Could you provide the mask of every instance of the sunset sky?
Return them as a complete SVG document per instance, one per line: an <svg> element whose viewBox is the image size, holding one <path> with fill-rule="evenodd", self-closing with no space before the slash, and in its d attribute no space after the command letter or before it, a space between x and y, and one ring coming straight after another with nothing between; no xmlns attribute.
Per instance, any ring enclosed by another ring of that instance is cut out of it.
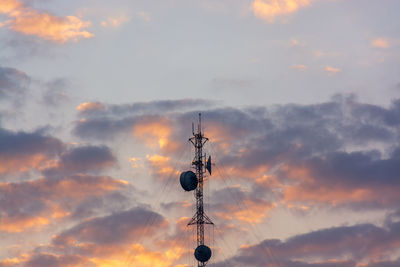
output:
<svg viewBox="0 0 400 267"><path fill-rule="evenodd" d="M193 192L184 192L179 183L179 174L190 169L194 151L188 140L192 133L191 125L202 112L204 134L211 140L205 145L205 153L213 158L213 174L205 179L205 210L216 226L206 228L206 243L214 251L208 267L399 267L400 261L400 1L396 0L127 0L0 0L0 267L129 267L194 267L195 227L186 227L195 210Z"/></svg>

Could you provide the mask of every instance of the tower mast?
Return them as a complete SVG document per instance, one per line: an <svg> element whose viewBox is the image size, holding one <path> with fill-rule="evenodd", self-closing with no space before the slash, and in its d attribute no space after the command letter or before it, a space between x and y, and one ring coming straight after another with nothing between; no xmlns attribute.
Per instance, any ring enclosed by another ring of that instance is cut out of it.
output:
<svg viewBox="0 0 400 267"><path fill-rule="evenodd" d="M204 234L204 228L206 224L213 225L213 223L209 217L204 212L203 194L204 182L204 175L207 169L211 175L211 156L207 161L203 152L203 146L209 139L203 135L201 125L201 114L199 114L199 121L196 134L192 124L192 133L193 135L189 140L195 148L195 155L191 165L195 170L195 175L192 171L185 172L181 174L181 185L187 192L195 189L194 193L196 200L196 212L188 224L188 226L192 225L196 225L197 229L197 247L194 254L196 259L198 262L198 267L202 267L206 266L207 262L211 257L211 249L205 245Z"/></svg>

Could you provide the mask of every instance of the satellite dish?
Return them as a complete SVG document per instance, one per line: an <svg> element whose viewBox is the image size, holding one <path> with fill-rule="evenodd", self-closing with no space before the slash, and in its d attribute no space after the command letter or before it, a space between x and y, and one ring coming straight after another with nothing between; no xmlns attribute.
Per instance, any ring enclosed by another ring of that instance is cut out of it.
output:
<svg viewBox="0 0 400 267"><path fill-rule="evenodd" d="M180 183L182 187L185 191L191 191L196 189L198 184L198 180L196 175L194 172L190 171L186 171L186 172L181 173L180 178Z"/></svg>
<svg viewBox="0 0 400 267"><path fill-rule="evenodd" d="M204 245L199 245L195 250L194 255L197 260L201 262L206 262L210 259L212 254L211 250L208 246Z"/></svg>
<svg viewBox="0 0 400 267"><path fill-rule="evenodd" d="M210 166L212 166L211 157L210 155L206 163L206 168L208 171L211 176L212 171L212 167Z"/></svg>

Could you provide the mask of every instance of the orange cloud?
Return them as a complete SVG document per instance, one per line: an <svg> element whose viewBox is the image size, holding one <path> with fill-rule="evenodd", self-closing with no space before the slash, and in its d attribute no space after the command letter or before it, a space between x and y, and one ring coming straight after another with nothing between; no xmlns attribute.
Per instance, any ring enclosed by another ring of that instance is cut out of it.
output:
<svg viewBox="0 0 400 267"><path fill-rule="evenodd" d="M130 21L130 18L124 14L121 15L117 17L110 17L106 19L108 20L103 20L101 23L102 26L105 27L112 27L117 28L121 26L121 25L126 23Z"/></svg>
<svg viewBox="0 0 400 267"><path fill-rule="evenodd" d="M171 139L171 135L173 130L171 122L166 118L153 118L145 118L134 125L133 130L133 135L138 138L142 140L149 146L153 148L159 147L161 149L165 151L175 151L179 148L179 144L175 142Z"/></svg>
<svg viewBox="0 0 400 267"><path fill-rule="evenodd" d="M224 205L223 211L218 212L215 214L221 218L228 220L232 220L235 219L242 222L253 223L261 223L262 219L266 217L268 213L274 206L273 204L260 200L258 201L247 199L243 201L243 208L239 207L236 205Z"/></svg>
<svg viewBox="0 0 400 267"><path fill-rule="evenodd" d="M135 169L139 168L144 167L142 161L142 159L140 158L132 157L130 158L129 159L130 164L131 162L131 166Z"/></svg>
<svg viewBox="0 0 400 267"><path fill-rule="evenodd" d="M356 202L361 203L374 198L374 194L372 190L363 188L349 189L351 188L337 187L311 186L309 187L303 185L298 185L294 186L288 186L285 191L284 196L284 201L289 203L290 202L294 203L299 201L304 202L313 202L329 204L334 206L349 202Z"/></svg>
<svg viewBox="0 0 400 267"><path fill-rule="evenodd" d="M39 216L24 216L12 217L12 218L3 215L0 219L0 232L17 233L19 233L32 228L39 228L46 225L50 224L50 222L47 218Z"/></svg>
<svg viewBox="0 0 400 267"><path fill-rule="evenodd" d="M83 112L87 111L98 110L104 110L105 108L105 107L102 103L98 102L86 102L82 103L76 107L76 110Z"/></svg>
<svg viewBox="0 0 400 267"><path fill-rule="evenodd" d="M74 206L78 205L78 202L94 196L101 196L113 191L123 188L126 184L126 181L115 180L109 177L101 176L102 177L94 176L77 175L71 178L59 180L43 178L32 181L17 183L0 183L0 194L7 200L6 204L0 205L4 209L0 213L0 232L3 231L12 233L16 233L45 226L50 224L55 220L59 220L70 216ZM35 215L27 214L23 211L28 207L34 204L42 206L42 210L38 211ZM6 205L15 207L12 212L4 208Z"/></svg>
<svg viewBox="0 0 400 267"><path fill-rule="evenodd" d="M0 3L0 14L5 14L9 19L4 23L9 29L27 35L33 35L48 40L59 43L64 43L71 40L76 42L81 38L90 38L95 35L82 29L89 27L91 23L80 20L79 18L74 16L58 17L48 13L39 12L17 0L2 0Z"/></svg>
<svg viewBox="0 0 400 267"><path fill-rule="evenodd" d="M53 166L55 162L49 158L49 156L39 153L35 154L27 155L20 155L17 157L4 156L0 156L0 174L9 173L27 172L33 169L41 170Z"/></svg>
<svg viewBox="0 0 400 267"><path fill-rule="evenodd" d="M133 244L128 247L116 246L112 247L108 246L96 246L94 256L88 257L88 261L95 264L99 267L124 266L143 266L166 267L172 267L172 261L167 257L166 253L151 250L146 248L140 244Z"/></svg>
<svg viewBox="0 0 400 267"><path fill-rule="evenodd" d="M179 176L180 172L172 167L171 162L169 157L161 156L163 155L159 155L155 154L157 155L151 155L153 156L147 155L146 157L151 167L152 172L160 178L165 178L169 177L173 175L174 178Z"/></svg>
<svg viewBox="0 0 400 267"><path fill-rule="evenodd" d="M255 16L271 23L273 23L276 17L282 15L286 15L297 11L301 7L310 6L310 0L254 0L252 4L252 8Z"/></svg>
<svg viewBox="0 0 400 267"><path fill-rule="evenodd" d="M302 42L294 38L290 40L289 45L291 47L302 47L306 46L306 43L304 42Z"/></svg>
<svg viewBox="0 0 400 267"><path fill-rule="evenodd" d="M371 46L375 48L380 48L385 49L389 47L389 43L388 39L380 37L376 39L375 39L371 42Z"/></svg>
<svg viewBox="0 0 400 267"><path fill-rule="evenodd" d="M229 153L233 140L242 137L247 136L245 135L249 132L245 129L237 129L233 132L231 128L226 125L213 121L207 122L207 127L205 131L205 136L209 138L212 142L212 143L218 151L222 151L224 153Z"/></svg>
<svg viewBox="0 0 400 267"><path fill-rule="evenodd" d="M359 204L365 203L372 201L385 205L395 203L400 200L400 195L397 194L398 190L392 187L383 185L374 187L360 186L354 187L340 184L332 185L327 185L323 182L319 181L318 177L315 177L311 170L306 167L301 167L289 166L285 165L281 169L291 180L290 184L282 185L281 186L283 193L282 203L284 203L290 208L305 210L309 208L306 204L326 204L336 206L348 203Z"/></svg>
<svg viewBox="0 0 400 267"><path fill-rule="evenodd" d="M0 260L0 266L7 267L17 266L17 265L21 263L21 260L17 258L7 258L3 260Z"/></svg>
<svg viewBox="0 0 400 267"><path fill-rule="evenodd" d="M292 69L297 69L295 70L303 71L307 70L307 66L305 65L292 65Z"/></svg>
<svg viewBox="0 0 400 267"><path fill-rule="evenodd" d="M336 74L341 72L341 69L339 68L337 68L330 66L327 65L325 68L325 71L332 75Z"/></svg>

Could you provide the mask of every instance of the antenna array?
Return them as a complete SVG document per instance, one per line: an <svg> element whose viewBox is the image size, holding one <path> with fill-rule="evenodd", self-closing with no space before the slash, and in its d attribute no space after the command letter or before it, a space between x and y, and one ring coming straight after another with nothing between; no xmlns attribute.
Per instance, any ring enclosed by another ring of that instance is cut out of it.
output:
<svg viewBox="0 0 400 267"><path fill-rule="evenodd" d="M188 224L187 226L196 225L197 229L197 247L194 252L194 256L198 262L198 267L202 267L206 266L207 262L211 257L212 253L210 248L204 244L204 226L208 224L213 226L213 223L209 217L205 214L204 209L203 197L204 175L207 170L211 176L211 157L210 155L207 161L206 155L203 155L203 146L209 139L203 135L201 125L201 114L199 114L199 121L196 134L194 130L194 124L192 124L192 133L193 135L189 140L195 148L195 155L192 163L192 167L196 172L188 171L181 173L180 180L181 185L185 191L190 191L195 190L194 193L196 200L196 212Z"/></svg>

